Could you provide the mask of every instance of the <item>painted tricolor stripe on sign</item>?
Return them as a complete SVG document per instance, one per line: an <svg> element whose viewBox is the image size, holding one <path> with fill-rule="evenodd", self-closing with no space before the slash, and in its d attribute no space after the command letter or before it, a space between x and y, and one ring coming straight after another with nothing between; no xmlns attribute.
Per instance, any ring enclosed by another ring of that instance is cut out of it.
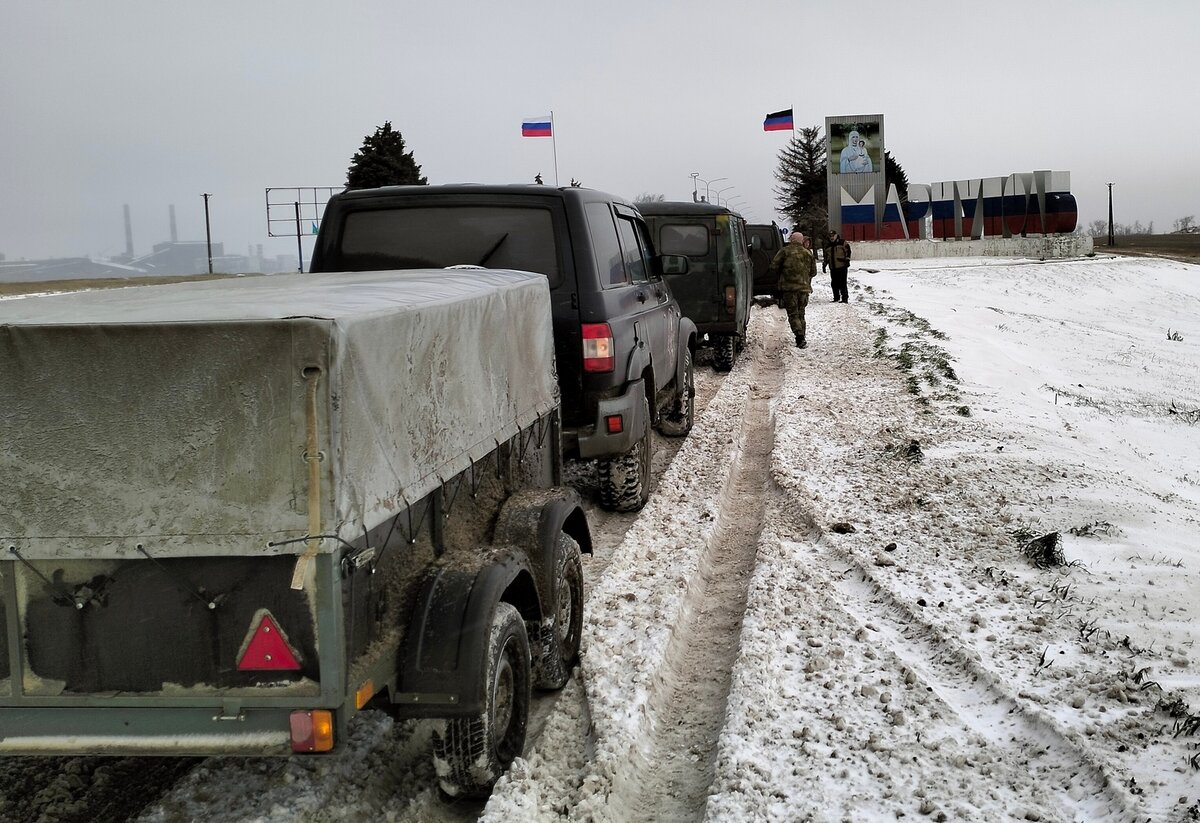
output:
<svg viewBox="0 0 1200 823"><path fill-rule="evenodd" d="M529 118L522 121L522 137L552 137L552 125L550 116Z"/></svg>

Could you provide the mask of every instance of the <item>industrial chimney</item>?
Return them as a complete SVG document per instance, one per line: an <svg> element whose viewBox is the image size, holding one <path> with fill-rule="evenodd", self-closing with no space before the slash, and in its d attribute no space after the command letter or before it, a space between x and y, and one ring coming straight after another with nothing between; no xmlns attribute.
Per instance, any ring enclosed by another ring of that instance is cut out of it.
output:
<svg viewBox="0 0 1200 823"><path fill-rule="evenodd" d="M126 248L125 252L127 260L132 260L134 254L133 247L132 232L130 208L128 204L123 205L124 217L124 221Z"/></svg>
<svg viewBox="0 0 1200 823"><path fill-rule="evenodd" d="M170 243L178 243L175 212L175 207L172 203L169 207Z"/></svg>

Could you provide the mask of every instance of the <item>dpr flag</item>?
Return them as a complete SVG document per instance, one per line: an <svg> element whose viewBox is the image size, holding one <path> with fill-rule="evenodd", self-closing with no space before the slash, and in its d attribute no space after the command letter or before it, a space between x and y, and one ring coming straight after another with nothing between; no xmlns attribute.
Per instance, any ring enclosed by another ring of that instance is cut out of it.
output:
<svg viewBox="0 0 1200 823"><path fill-rule="evenodd" d="M790 130L794 130L793 109L790 108L776 112L769 113L764 120L763 125L764 131Z"/></svg>
<svg viewBox="0 0 1200 823"><path fill-rule="evenodd" d="M551 116L548 115L539 117L527 118L522 121L522 137L552 137L552 125Z"/></svg>

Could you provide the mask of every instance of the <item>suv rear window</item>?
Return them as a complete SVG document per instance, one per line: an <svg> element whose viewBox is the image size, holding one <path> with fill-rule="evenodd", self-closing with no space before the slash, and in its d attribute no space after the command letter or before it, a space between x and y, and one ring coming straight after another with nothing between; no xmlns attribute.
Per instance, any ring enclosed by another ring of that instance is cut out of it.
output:
<svg viewBox="0 0 1200 823"><path fill-rule="evenodd" d="M776 247L780 244L781 236L778 230L772 226L755 226L748 228L751 243L757 248L767 249Z"/></svg>
<svg viewBox="0 0 1200 823"><path fill-rule="evenodd" d="M348 271L429 268L468 265L530 271L547 275L552 287L557 286L562 278L551 210L539 207L490 206L434 206L349 211L344 219L338 252L326 265L327 269Z"/></svg>
<svg viewBox="0 0 1200 823"><path fill-rule="evenodd" d="M702 257L708 253L709 234L706 226L691 224L660 224L658 251L663 254L678 255L685 255L691 257Z"/></svg>

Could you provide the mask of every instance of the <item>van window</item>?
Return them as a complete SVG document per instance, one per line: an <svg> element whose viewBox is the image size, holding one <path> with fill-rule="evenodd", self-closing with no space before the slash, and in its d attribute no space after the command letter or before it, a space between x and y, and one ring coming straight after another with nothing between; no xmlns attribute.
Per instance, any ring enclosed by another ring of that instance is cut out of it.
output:
<svg viewBox="0 0 1200 823"><path fill-rule="evenodd" d="M658 249L662 254L681 255L692 257L704 257L708 252L709 234L707 229L704 225L667 223L660 224Z"/></svg>
<svg viewBox="0 0 1200 823"><path fill-rule="evenodd" d="M629 282L616 232L613 215L607 203L593 202L585 204L585 212L589 228L592 248L601 283L605 287L625 284Z"/></svg>
<svg viewBox="0 0 1200 823"><path fill-rule="evenodd" d="M737 241L736 221L727 214L720 214L716 216L717 230L720 240L718 247L718 264L724 267L732 266L734 262L734 245Z"/></svg>
<svg viewBox="0 0 1200 823"><path fill-rule="evenodd" d="M543 207L507 206L442 206L430 205L351 211L345 216L338 250L327 263L329 269L350 271L429 268L468 265L529 271L547 275L552 288L561 282L560 260L551 211Z"/></svg>

